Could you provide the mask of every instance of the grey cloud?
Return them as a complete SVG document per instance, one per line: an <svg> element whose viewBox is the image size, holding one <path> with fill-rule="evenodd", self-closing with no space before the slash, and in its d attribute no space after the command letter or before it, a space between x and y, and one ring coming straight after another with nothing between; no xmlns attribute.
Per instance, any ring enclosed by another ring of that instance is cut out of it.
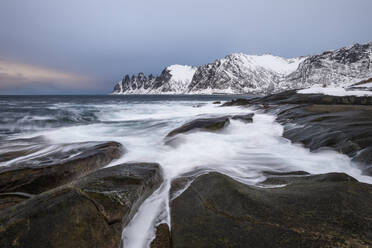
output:
<svg viewBox="0 0 372 248"><path fill-rule="evenodd" d="M337 48L357 42L362 43L372 41L372 32L370 32L372 1L366 0L246 0L223 1L219 0L193 0L185 1L163 0L156 1L140 0L135 1L119 0L102 1L98 0L67 0L63 1L51 0L16 1L12 0L1 0L0 5L0 53L3 59L15 60L20 63L35 64L73 73L87 75L94 78L94 92L107 93L111 91L114 84L123 74L140 72L157 74L167 65L174 63L196 65L204 64L234 52L241 52L254 54L271 53L281 56L291 57L316 53Z"/></svg>

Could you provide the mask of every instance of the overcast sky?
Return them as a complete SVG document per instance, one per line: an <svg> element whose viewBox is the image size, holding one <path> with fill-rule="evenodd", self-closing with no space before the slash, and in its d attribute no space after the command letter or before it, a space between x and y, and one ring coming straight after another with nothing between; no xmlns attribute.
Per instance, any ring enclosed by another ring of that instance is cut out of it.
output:
<svg viewBox="0 0 372 248"><path fill-rule="evenodd" d="M123 75L141 72L159 74L164 67L171 64L185 64L197 66L211 62L228 54L238 52L253 54L271 53L278 56L290 57L313 54L355 43L372 42L372 0L364 0L212 0L88 0L0 0L0 94L11 94L96 93L105 94L111 92L115 84Z"/></svg>

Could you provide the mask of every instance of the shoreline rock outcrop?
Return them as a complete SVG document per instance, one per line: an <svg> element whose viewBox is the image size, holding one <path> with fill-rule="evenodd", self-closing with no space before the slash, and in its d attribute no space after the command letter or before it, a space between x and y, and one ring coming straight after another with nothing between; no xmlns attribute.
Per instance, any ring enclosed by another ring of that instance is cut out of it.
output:
<svg viewBox="0 0 372 248"><path fill-rule="evenodd" d="M171 202L172 248L184 247L294 247L370 247L372 243L371 223L372 213L370 206L372 202L372 186L358 182L353 178L343 173L334 173L319 175L307 175L273 176L274 180L269 180L266 184L287 184L283 187L267 188L250 186L240 183L225 175L217 173L210 173L196 178L189 188Z"/></svg>
<svg viewBox="0 0 372 248"><path fill-rule="evenodd" d="M115 248L119 247L123 228L129 223L143 201L157 189L163 181L159 164L141 163L127 163L99 170L77 180L72 183L56 188L33 197L15 206L2 211L0 217L0 243L2 247L26 247L30 248L37 247L82 247L100 247Z"/></svg>

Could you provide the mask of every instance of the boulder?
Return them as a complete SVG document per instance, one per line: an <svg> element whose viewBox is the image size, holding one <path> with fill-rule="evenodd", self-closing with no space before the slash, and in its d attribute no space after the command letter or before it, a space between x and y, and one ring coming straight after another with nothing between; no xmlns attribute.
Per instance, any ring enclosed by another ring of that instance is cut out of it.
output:
<svg viewBox="0 0 372 248"><path fill-rule="evenodd" d="M242 106L249 105L251 103L252 99L238 98L240 99L231 100L233 101L225 102L225 103L221 105L221 107L234 106Z"/></svg>
<svg viewBox="0 0 372 248"><path fill-rule="evenodd" d="M174 136L178 134L184 133L196 130L209 131L217 131L222 129L227 126L230 122L228 117L217 117L215 118L204 118L196 119L185 124L180 127L175 129L172 131L168 133L167 138Z"/></svg>
<svg viewBox="0 0 372 248"><path fill-rule="evenodd" d="M4 210L0 215L0 243L3 248L14 247L51 247L66 248L75 247L86 248L97 247L116 248L120 246L123 229L130 221L143 201L159 187L162 181L160 169L158 164L140 163L123 164L99 170L79 179L71 184L65 185L40 194L11 208Z"/></svg>
<svg viewBox="0 0 372 248"><path fill-rule="evenodd" d="M171 220L172 224L171 239L173 248L184 247L311 247L372 247L372 207L372 185L360 183L346 174L335 173L319 175L278 176L276 183L287 184L287 186L270 188L249 186L236 181L225 175L214 173L210 173L196 178L189 188L171 202ZM269 186L272 182L267 182Z"/></svg>
<svg viewBox="0 0 372 248"><path fill-rule="evenodd" d="M70 182L93 171L103 167L113 160L120 157L124 150L121 144L116 142L86 142L82 143L77 143L58 145L54 150L16 161L7 166L0 167L0 193L11 192L20 192L32 194L37 194Z"/></svg>
<svg viewBox="0 0 372 248"><path fill-rule="evenodd" d="M234 120L239 120L246 123L252 123L253 121L253 119L254 113L250 113L248 114L238 115L234 115L230 118Z"/></svg>

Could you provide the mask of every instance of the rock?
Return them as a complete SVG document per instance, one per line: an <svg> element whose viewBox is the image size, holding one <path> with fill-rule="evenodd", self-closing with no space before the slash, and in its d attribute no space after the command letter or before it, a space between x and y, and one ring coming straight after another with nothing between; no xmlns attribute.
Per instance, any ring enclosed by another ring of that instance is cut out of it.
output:
<svg viewBox="0 0 372 248"><path fill-rule="evenodd" d="M206 105L206 103L201 103L193 105L194 108L199 108Z"/></svg>
<svg viewBox="0 0 372 248"><path fill-rule="evenodd" d="M234 120L239 120L246 123L252 123L253 121L253 119L254 113L249 113L251 114L239 115L234 115L230 118Z"/></svg>
<svg viewBox="0 0 372 248"><path fill-rule="evenodd" d="M22 192L32 194L37 194L70 182L93 171L103 167L113 160L119 158L123 152L123 146L116 142L87 142L83 143L77 143L61 145L51 152L49 151L41 155L32 157L25 160L16 161L8 166L0 167L0 193L9 192Z"/></svg>
<svg viewBox="0 0 372 248"><path fill-rule="evenodd" d="M277 121L285 126L283 136L295 143L301 143L312 151L327 148L331 148L352 158L357 162L360 169L367 175L372 175L372 157L360 152L372 145L372 105L372 97L340 96L330 96L318 94L298 94L296 90L292 90L263 97L249 100L249 102L241 102L242 105L246 104L277 115ZM227 103L232 105L237 104L238 100Z"/></svg>
<svg viewBox="0 0 372 248"><path fill-rule="evenodd" d="M190 184L198 177L204 174L208 174L211 170L207 168L202 167L200 168L196 168L193 170L189 172L184 173L175 178L171 181L171 186L169 194L169 199L172 200L179 196L183 191L187 189Z"/></svg>
<svg viewBox="0 0 372 248"><path fill-rule="evenodd" d="M158 188L162 181L160 169L158 164L140 163L124 164L99 170L80 179L71 184L62 186L35 196L30 199L3 211L0 216L0 243L2 247L54 247L65 248L76 247L84 248L98 247L115 248L119 247L123 228L129 223L142 202Z"/></svg>
<svg viewBox="0 0 372 248"><path fill-rule="evenodd" d="M334 149L353 158L358 155L360 151L372 145L372 129L370 128L372 124L372 106L352 105L312 105L298 105L280 112L278 114L277 120L281 123L285 125L283 136L295 143L301 143L313 151L327 147ZM372 157L364 156L364 160L361 160L361 169L365 169L362 164L368 165L372 164ZM295 126L285 124L296 124Z"/></svg>
<svg viewBox="0 0 372 248"><path fill-rule="evenodd" d="M33 195L28 194L19 192L15 192L13 193L0 193L0 211L4 209L8 208L17 204L25 200L30 199Z"/></svg>
<svg viewBox="0 0 372 248"><path fill-rule="evenodd" d="M221 104L221 101L216 101L214 102L212 103L214 104Z"/></svg>
<svg viewBox="0 0 372 248"><path fill-rule="evenodd" d="M217 131L227 126L230 122L228 117L217 117L215 118L203 118L197 119L187 123L176 129L175 129L169 133L166 137L171 137L181 133L184 133L192 131L198 129L198 130L207 131Z"/></svg>
<svg viewBox="0 0 372 248"><path fill-rule="evenodd" d="M356 156L352 159L352 161L357 163L360 164L361 169L365 172L366 175L372 175L372 146L370 146L358 152Z"/></svg>
<svg viewBox="0 0 372 248"><path fill-rule="evenodd" d="M47 146L47 141L44 137L40 136L36 136L36 137L22 139L2 140L0 142L0 163L4 163L19 157L28 155L46 148Z"/></svg>
<svg viewBox="0 0 372 248"><path fill-rule="evenodd" d="M370 147L368 147L360 151L353 159L354 162L356 162L368 164L372 164L372 146Z"/></svg>
<svg viewBox="0 0 372 248"><path fill-rule="evenodd" d="M242 106L249 105L251 103L252 99L248 99L241 98L234 100L233 100L229 102L227 102L221 105L222 107L231 106Z"/></svg>
<svg viewBox="0 0 372 248"><path fill-rule="evenodd" d="M171 248L171 237L169 227L167 224L163 223L159 225L158 225L156 229L156 235L155 239L151 242L150 247L151 248Z"/></svg>
<svg viewBox="0 0 372 248"><path fill-rule="evenodd" d="M278 177L279 176L301 176L310 175L310 173L303 171L293 171L289 172L275 171L263 171L263 175L266 176L270 177L274 176Z"/></svg>
<svg viewBox="0 0 372 248"><path fill-rule="evenodd" d="M324 175L284 177L289 184L285 187L267 188L249 186L236 181L225 175L214 173L199 176L187 190L171 202L172 242L172 248L187 247L327 247L370 247L372 243L372 211L370 207L372 203L372 185L360 183L345 174L333 173Z"/></svg>

